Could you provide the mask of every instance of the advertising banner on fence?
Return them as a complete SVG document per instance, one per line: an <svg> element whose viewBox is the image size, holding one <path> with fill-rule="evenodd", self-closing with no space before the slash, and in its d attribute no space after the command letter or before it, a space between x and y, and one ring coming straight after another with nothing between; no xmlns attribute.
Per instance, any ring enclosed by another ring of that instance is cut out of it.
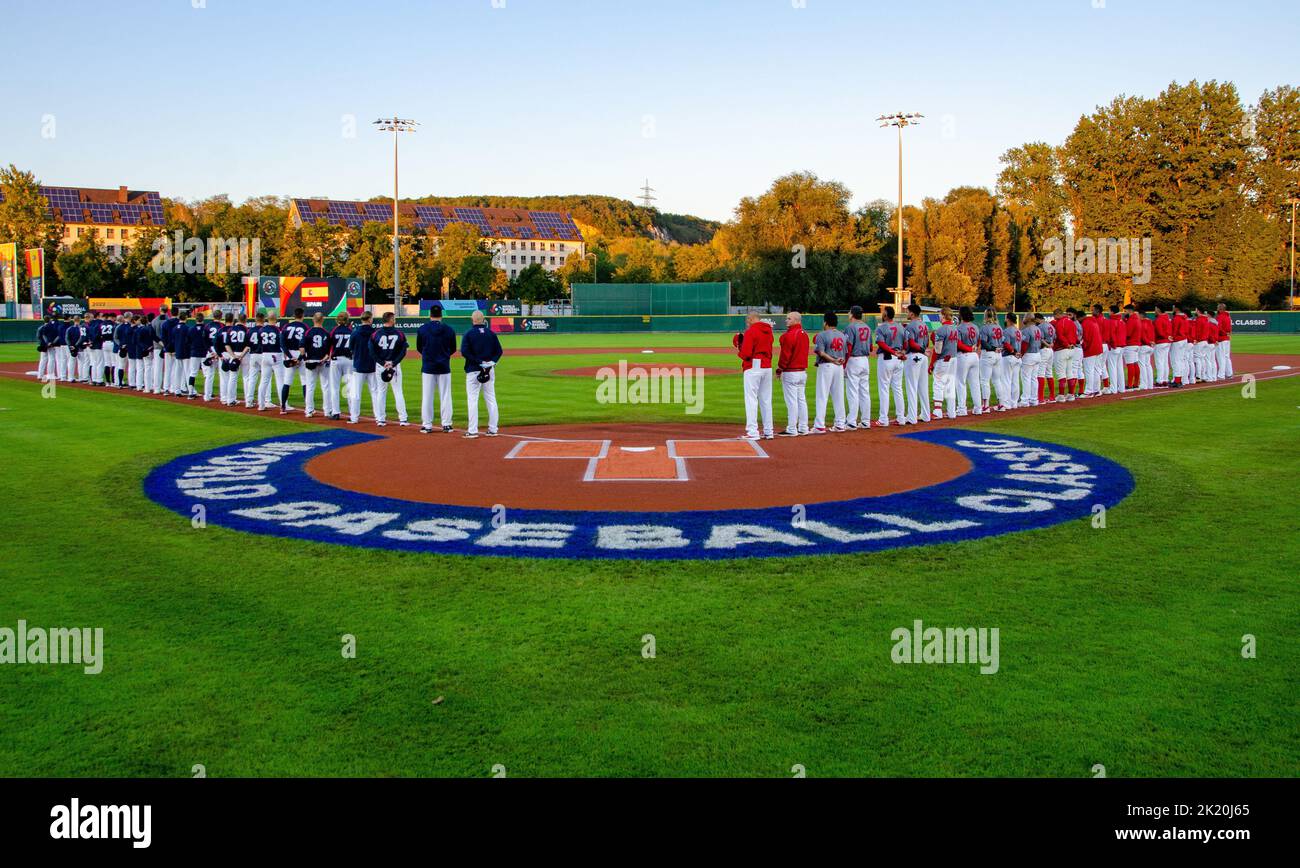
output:
<svg viewBox="0 0 1300 868"><path fill-rule="evenodd" d="M291 314L297 308L302 308L308 318L319 312L330 318L344 312L350 316L360 316L364 311L364 280L356 278L326 277L322 278L260 276L244 278L246 309L250 316L260 309L273 309L282 314Z"/></svg>
<svg viewBox="0 0 1300 868"><path fill-rule="evenodd" d="M32 318L41 319L42 303L44 292L44 256L45 252L43 248L25 249L24 254L30 290Z"/></svg>
<svg viewBox="0 0 1300 868"><path fill-rule="evenodd" d="M115 314L120 313L158 314L162 307L172 308L171 298L105 298L93 297L88 299L89 309L96 312L106 311Z"/></svg>
<svg viewBox="0 0 1300 868"><path fill-rule="evenodd" d="M51 296L45 298L43 302L43 314L48 314L60 317L82 315L90 311L87 300L64 296Z"/></svg>
<svg viewBox="0 0 1300 868"><path fill-rule="evenodd" d="M3 297L5 305L5 317L10 318L16 318L18 301L17 244L13 242L0 244L0 283L3 287Z"/></svg>

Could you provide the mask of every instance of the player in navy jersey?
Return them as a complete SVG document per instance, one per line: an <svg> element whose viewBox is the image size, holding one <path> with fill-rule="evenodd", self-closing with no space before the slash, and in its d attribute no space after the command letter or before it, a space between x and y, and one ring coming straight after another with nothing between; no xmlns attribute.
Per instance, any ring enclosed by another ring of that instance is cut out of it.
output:
<svg viewBox="0 0 1300 868"><path fill-rule="evenodd" d="M335 326L330 333L331 344L330 361L324 406L324 412L331 419L340 420L341 388L350 389L352 370L352 354L351 343L352 331L347 313L338 314Z"/></svg>
<svg viewBox="0 0 1300 868"><path fill-rule="evenodd" d="M403 332L396 328L394 315L390 312L384 314L383 324L371 338L371 350L377 369L377 399L372 399L377 425L385 427L387 395L391 385L400 426L406 427L408 423L405 399L403 391L401 363L408 349L408 342Z"/></svg>
<svg viewBox="0 0 1300 868"><path fill-rule="evenodd" d="M305 333L302 344L304 407L305 417L310 418L315 415L315 395L317 383L321 383L324 393L325 415L329 417L329 382L328 371L330 364L329 357L332 347L331 334L325 330L323 313L315 313L311 327Z"/></svg>
<svg viewBox="0 0 1300 868"><path fill-rule="evenodd" d="M307 326L303 319L304 311L301 307L294 310L294 319L280 328L280 351L283 363L277 367L279 387L279 398L282 416L294 409L288 402L290 390L294 382L296 372L299 368Z"/></svg>
<svg viewBox="0 0 1300 868"><path fill-rule="evenodd" d="M372 352L371 338L375 331L371 321L372 315L367 311L362 314L360 322L353 330L351 335L352 363L353 371L349 387L349 424L358 424L362 385L365 384L370 392L372 408L376 406L376 367Z"/></svg>

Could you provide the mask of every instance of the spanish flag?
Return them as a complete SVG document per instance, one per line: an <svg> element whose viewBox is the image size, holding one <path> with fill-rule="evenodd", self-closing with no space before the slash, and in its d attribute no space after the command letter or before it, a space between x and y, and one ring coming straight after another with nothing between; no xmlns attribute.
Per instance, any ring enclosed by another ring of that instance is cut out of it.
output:
<svg viewBox="0 0 1300 868"><path fill-rule="evenodd" d="M303 301L324 301L328 300L329 294L329 286L327 282L321 281L316 282L305 282L301 285L300 292L300 296Z"/></svg>

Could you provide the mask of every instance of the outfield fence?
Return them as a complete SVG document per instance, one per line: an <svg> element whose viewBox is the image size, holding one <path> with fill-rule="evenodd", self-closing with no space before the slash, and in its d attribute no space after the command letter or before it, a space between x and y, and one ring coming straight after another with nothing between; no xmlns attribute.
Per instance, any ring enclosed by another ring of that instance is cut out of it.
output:
<svg viewBox="0 0 1300 868"><path fill-rule="evenodd" d="M734 334L745 329L745 315L612 315L611 316L487 317L493 328L498 333L613 334L690 333ZM1300 312L1241 311L1231 313L1235 334L1300 334ZM34 343L39 322L32 320L0 320L0 343ZM460 335L468 330L472 321L470 317L450 316L443 319ZM399 327L412 335L428 319L417 317L403 317L398 320ZM804 313L803 320L805 329L813 333L821 329L821 313ZM771 321L778 333L785 329L784 314L761 314L763 319ZM863 318L873 328L877 317L869 315ZM841 325L848 321L848 313L839 313Z"/></svg>

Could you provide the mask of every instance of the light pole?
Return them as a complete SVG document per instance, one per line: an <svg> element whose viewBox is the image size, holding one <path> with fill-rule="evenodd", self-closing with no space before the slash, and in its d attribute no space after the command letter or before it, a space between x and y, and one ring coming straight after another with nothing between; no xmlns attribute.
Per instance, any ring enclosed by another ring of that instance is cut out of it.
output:
<svg viewBox="0 0 1300 868"><path fill-rule="evenodd" d="M1295 307L1295 239L1296 209L1298 204L1300 204L1300 199L1293 196L1287 202L1291 207L1292 211L1291 224L1290 276L1290 291L1289 304L1292 311Z"/></svg>
<svg viewBox="0 0 1300 868"><path fill-rule="evenodd" d="M377 120L372 124L380 131L393 133L394 162L393 227L394 291L394 316L402 316L400 281L399 235L398 214L398 134L404 132L416 132L417 121L393 117Z"/></svg>
<svg viewBox="0 0 1300 868"><path fill-rule="evenodd" d="M902 131L904 127L916 124L924 115L917 113L906 113L898 112L894 114L876 118L881 127L895 126L898 130L898 161L899 165L898 182L898 240L899 244L898 255L898 298L901 300L904 289L903 230L903 158Z"/></svg>

